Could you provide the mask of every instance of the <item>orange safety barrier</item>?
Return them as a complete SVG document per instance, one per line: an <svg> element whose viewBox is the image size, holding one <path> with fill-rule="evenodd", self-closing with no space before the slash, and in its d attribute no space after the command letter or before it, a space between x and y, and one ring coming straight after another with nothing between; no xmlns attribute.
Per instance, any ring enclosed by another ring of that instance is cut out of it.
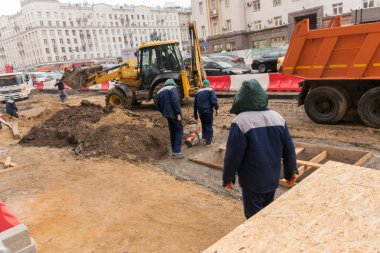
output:
<svg viewBox="0 0 380 253"><path fill-rule="evenodd" d="M0 233L13 227L20 224L20 223L17 218L13 215L5 205L5 203L0 200Z"/></svg>
<svg viewBox="0 0 380 253"><path fill-rule="evenodd" d="M301 87L299 87L299 83L303 81L304 80L299 78L288 76L286 76L280 73L270 73L269 76L269 86L267 90L269 92L299 92L301 91Z"/></svg>
<svg viewBox="0 0 380 253"><path fill-rule="evenodd" d="M212 88L216 91L229 91L231 86L231 76L227 75L225 76L208 76L207 78L210 82L210 87Z"/></svg>

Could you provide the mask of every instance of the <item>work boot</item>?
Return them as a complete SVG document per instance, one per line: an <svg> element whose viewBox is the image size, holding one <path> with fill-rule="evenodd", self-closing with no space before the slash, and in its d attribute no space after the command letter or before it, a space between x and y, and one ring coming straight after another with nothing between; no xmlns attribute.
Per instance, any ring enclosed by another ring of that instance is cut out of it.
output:
<svg viewBox="0 0 380 253"><path fill-rule="evenodd" d="M175 158L184 158L184 154L180 152L181 153L172 153L172 156Z"/></svg>

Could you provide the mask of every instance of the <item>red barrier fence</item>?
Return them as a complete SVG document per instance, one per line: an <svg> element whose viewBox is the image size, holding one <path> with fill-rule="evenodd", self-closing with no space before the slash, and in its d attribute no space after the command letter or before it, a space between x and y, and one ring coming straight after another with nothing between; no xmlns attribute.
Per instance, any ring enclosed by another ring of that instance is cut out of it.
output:
<svg viewBox="0 0 380 253"><path fill-rule="evenodd" d="M272 73L270 74L269 75L269 86L267 90L267 91L272 92L272 91L279 92L297 92L301 91L301 89L298 84L304 80L299 78L284 75L279 73Z"/></svg>
<svg viewBox="0 0 380 253"><path fill-rule="evenodd" d="M230 91L231 83L231 76L227 75L225 76L208 76L207 78L210 82L210 87L217 91Z"/></svg>

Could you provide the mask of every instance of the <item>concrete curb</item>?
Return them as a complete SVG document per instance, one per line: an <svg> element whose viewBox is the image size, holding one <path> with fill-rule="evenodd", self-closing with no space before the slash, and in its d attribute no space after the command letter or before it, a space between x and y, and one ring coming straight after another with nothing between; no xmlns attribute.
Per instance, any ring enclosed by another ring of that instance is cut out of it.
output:
<svg viewBox="0 0 380 253"><path fill-rule="evenodd" d="M18 225L0 233L0 240L6 248L7 248L13 253L33 253L37 252L37 246L35 242L30 236L28 229L24 224L20 224Z"/></svg>

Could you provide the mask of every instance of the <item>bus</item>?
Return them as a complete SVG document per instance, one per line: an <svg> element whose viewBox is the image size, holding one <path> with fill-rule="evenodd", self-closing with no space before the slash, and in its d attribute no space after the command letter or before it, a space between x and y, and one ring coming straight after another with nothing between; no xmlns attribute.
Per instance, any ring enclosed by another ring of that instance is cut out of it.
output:
<svg viewBox="0 0 380 253"><path fill-rule="evenodd" d="M18 72L14 73L10 73L0 74L0 102L4 102L8 100L9 99L11 95L13 95L15 100L25 99L29 96L31 89L31 82L30 78L26 78L24 74L25 73Z"/></svg>

